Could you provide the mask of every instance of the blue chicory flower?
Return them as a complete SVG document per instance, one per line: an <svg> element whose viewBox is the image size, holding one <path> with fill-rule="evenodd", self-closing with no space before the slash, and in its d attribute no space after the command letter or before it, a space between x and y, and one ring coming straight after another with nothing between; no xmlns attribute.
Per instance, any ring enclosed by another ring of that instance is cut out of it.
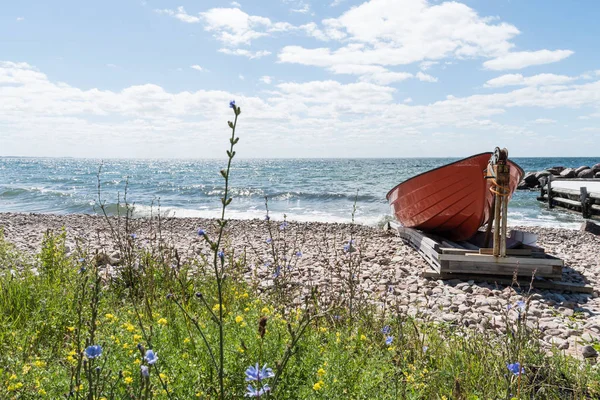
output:
<svg viewBox="0 0 600 400"><path fill-rule="evenodd" d="M255 389L252 385L248 385L247 390L245 397L259 397L264 395L271 390L269 386L268 385L264 385L263 387L259 389Z"/></svg>
<svg viewBox="0 0 600 400"><path fill-rule="evenodd" d="M508 370L516 376L517 375L523 374L526 372L525 371L524 367L521 366L519 362L518 362L511 364L507 364L507 366Z"/></svg>
<svg viewBox="0 0 600 400"><path fill-rule="evenodd" d="M266 363L261 369L258 363L255 364L257 365L248 367L245 372L246 376L246 381L257 381L259 382L264 380L275 376L271 368L267 368Z"/></svg>
<svg viewBox="0 0 600 400"><path fill-rule="evenodd" d="M141 368L141 373L143 377L149 377L149 370L148 366L144 365L142 365Z"/></svg>
<svg viewBox="0 0 600 400"><path fill-rule="evenodd" d="M270 216L269 215L265 215L264 219L266 220L264 221L269 221L270 220Z"/></svg>
<svg viewBox="0 0 600 400"><path fill-rule="evenodd" d="M222 261L224 258L224 252L222 251L218 251L217 255Z"/></svg>
<svg viewBox="0 0 600 400"><path fill-rule="evenodd" d="M136 239L137 237L138 236L134 233L130 234L130 236L132 239Z"/></svg>
<svg viewBox="0 0 600 400"><path fill-rule="evenodd" d="M301 251L297 251L295 255L298 257L302 257L302 252Z"/></svg>
<svg viewBox="0 0 600 400"><path fill-rule="evenodd" d="M394 337L392 336L388 336L385 341L385 344L389 346L390 345L392 344Z"/></svg>
<svg viewBox="0 0 600 400"><path fill-rule="evenodd" d="M230 109L231 108L235 108L235 100L231 100L229 104Z"/></svg>
<svg viewBox="0 0 600 400"><path fill-rule="evenodd" d="M388 335L390 333L391 329L389 325L385 325L381 330L381 331L384 335Z"/></svg>
<svg viewBox="0 0 600 400"><path fill-rule="evenodd" d="M277 266L274 273L273 272L273 277L276 278L280 276L281 268L280 266Z"/></svg>
<svg viewBox="0 0 600 400"><path fill-rule="evenodd" d="M149 365L151 365L155 364L158 360L158 358L156 354L153 350L149 349L150 350L147 350L145 354L144 359Z"/></svg>
<svg viewBox="0 0 600 400"><path fill-rule="evenodd" d="M205 236L206 232L202 229L198 229L197 233L198 233L199 236Z"/></svg>
<svg viewBox="0 0 600 400"><path fill-rule="evenodd" d="M86 357L89 359L92 359L100 357L103 351L101 346L99 345L92 345L88 347L87 347L84 352Z"/></svg>
<svg viewBox="0 0 600 400"><path fill-rule="evenodd" d="M267 238L269 239L266 239L266 243L268 244L272 243L272 239L271 238Z"/></svg>
<svg viewBox="0 0 600 400"><path fill-rule="evenodd" d="M525 311L526 307L526 305L525 301L521 300L517 302L516 305L519 309L519 311Z"/></svg>
<svg viewBox="0 0 600 400"><path fill-rule="evenodd" d="M82 274L86 272L86 267L84 266L82 266L78 271L79 274Z"/></svg>
<svg viewBox="0 0 600 400"><path fill-rule="evenodd" d="M280 225L279 229L281 230L285 230L289 224L287 224L289 223L285 221Z"/></svg>

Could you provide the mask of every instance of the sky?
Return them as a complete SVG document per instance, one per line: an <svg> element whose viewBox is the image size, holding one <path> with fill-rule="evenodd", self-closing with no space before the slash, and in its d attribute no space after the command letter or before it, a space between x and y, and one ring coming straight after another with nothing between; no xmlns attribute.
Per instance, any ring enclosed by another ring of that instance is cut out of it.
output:
<svg viewBox="0 0 600 400"><path fill-rule="evenodd" d="M491 150L496 146L507 147L511 156L600 156L600 53L598 49L600 3L596 0L571 1L555 0L468 0L454 1L416 0L236 0L106 0L93 2L72 0L0 1L0 156L135 158L224 158L230 132L226 121L234 117L228 103L233 99L240 107L238 156L247 158L412 157L460 157Z"/></svg>

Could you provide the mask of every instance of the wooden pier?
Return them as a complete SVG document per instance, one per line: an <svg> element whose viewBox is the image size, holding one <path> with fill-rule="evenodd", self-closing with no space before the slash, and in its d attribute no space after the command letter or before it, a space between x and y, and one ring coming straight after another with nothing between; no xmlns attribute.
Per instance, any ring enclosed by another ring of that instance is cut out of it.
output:
<svg viewBox="0 0 600 400"><path fill-rule="evenodd" d="M540 195L537 199L548 204L548 208L560 207L581 213L584 218L591 218L600 217L600 179L561 179L550 176L542 183Z"/></svg>

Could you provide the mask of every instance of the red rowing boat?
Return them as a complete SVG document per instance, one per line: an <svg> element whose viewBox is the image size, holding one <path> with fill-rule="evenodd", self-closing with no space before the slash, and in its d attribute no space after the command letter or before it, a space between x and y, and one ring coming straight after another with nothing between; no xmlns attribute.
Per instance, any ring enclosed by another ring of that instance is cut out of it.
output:
<svg viewBox="0 0 600 400"><path fill-rule="evenodd" d="M394 187L387 195L395 217L403 226L437 234L456 241L469 239L489 220L494 196L492 180L486 177L489 163L494 153L488 152L469 157L418 175ZM508 159L506 163L510 166L510 178L507 194L510 199L524 173L521 167Z"/></svg>

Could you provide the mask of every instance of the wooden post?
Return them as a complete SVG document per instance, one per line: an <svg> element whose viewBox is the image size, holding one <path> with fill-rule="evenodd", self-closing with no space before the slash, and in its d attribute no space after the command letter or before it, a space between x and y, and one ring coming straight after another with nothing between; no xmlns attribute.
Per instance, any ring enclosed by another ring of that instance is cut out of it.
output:
<svg viewBox="0 0 600 400"><path fill-rule="evenodd" d="M547 188L548 204L548 208L551 209L555 206L553 206L552 195L552 184L551 186L552 179L552 175L551 175L549 176L548 177Z"/></svg>
<svg viewBox="0 0 600 400"><path fill-rule="evenodd" d="M586 219L591 217L590 209L589 194L587 191L587 187L580 187L580 199L582 211L582 216Z"/></svg>

